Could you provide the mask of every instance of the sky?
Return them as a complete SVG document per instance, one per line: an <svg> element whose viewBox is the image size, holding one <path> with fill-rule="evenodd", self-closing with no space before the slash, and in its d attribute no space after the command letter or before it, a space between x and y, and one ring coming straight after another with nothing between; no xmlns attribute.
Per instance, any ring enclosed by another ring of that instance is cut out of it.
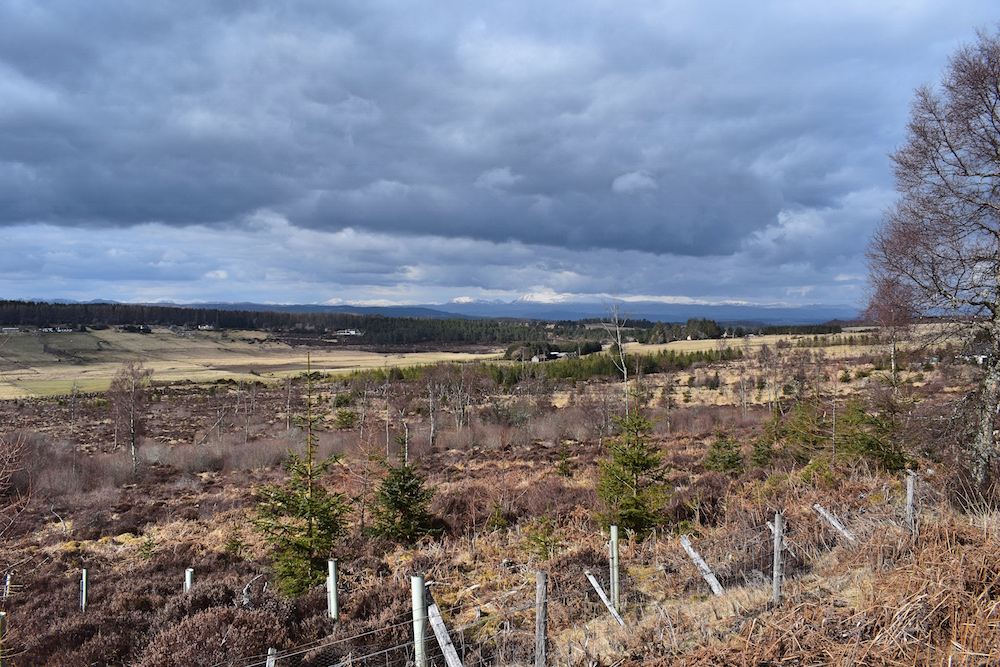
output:
<svg viewBox="0 0 1000 667"><path fill-rule="evenodd" d="M902 143L915 87L938 83L952 53L975 40L977 29L997 30L1000 13L994 1L600 1L498 2L379 0L106 2L0 0L0 298L196 302L427 304L469 299L567 301L604 297L706 303L859 305L864 299L866 242L895 196L889 153Z"/></svg>

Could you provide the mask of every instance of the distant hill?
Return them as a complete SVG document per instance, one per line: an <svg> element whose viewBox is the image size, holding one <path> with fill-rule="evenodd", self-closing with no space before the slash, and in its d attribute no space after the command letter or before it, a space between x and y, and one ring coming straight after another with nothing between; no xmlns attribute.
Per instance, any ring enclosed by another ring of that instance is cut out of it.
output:
<svg viewBox="0 0 1000 667"><path fill-rule="evenodd" d="M603 303L572 302L552 303L519 300L514 302L482 301L466 301L435 305L388 306L299 304L283 305L244 303L222 303L186 304L180 307L225 310L240 310L266 312L314 313L345 313L365 315L381 315L389 317L526 319L546 321L572 321L604 317L608 314ZM624 309L632 319L669 322L683 322L691 318L705 318L724 324L800 325L825 323L834 320L850 321L859 317L857 308L844 305L769 306L747 305L668 304L657 302L626 302Z"/></svg>
<svg viewBox="0 0 1000 667"><path fill-rule="evenodd" d="M472 319L507 319L549 321L573 321L605 317L608 312L601 301L552 303L525 298L509 302L493 301L459 300L445 304L406 305L400 306L349 304L265 304L249 302L227 303L222 302L178 304L173 303L121 304L105 300L82 302L60 300L49 303L106 306L112 305L209 311L303 314L308 313L439 319L459 318ZM857 320L858 310L855 306L812 304L803 306L736 304L683 304L644 301L624 303L623 309L631 319L670 322L683 322L692 318L710 319L724 325L803 325Z"/></svg>
<svg viewBox="0 0 1000 667"><path fill-rule="evenodd" d="M633 319L669 322L683 322L691 318L702 318L714 320L722 324L737 324L749 322L777 325L819 324L835 320L855 320L859 315L856 307L842 305L770 306L733 304L719 305L695 304L674 304L648 301L624 303L623 309ZM588 303L580 302L548 303L533 301L519 300L510 303L487 302L463 302L427 307L438 308L452 316L525 318L551 321L588 319L605 317L608 313L603 303L597 302Z"/></svg>

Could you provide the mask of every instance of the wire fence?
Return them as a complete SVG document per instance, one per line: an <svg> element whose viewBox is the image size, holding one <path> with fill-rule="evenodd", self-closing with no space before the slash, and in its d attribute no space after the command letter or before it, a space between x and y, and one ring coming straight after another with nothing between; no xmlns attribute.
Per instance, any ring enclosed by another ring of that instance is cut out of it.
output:
<svg viewBox="0 0 1000 667"><path fill-rule="evenodd" d="M559 640L548 642L553 656L549 663L575 664L581 659L595 661L597 656L622 651L642 634L643 641L655 641L668 650L713 639L711 627L691 621L681 602L712 600L713 591L680 545L677 536L624 540L620 562L621 612L627 627L617 631L596 591L586 583L584 568L553 573L547 605L549 624L559 626ZM858 542L852 542L813 508L799 508L785 526L781 577L788 581L809 570L812 563L839 545L865 552L860 558L876 569L888 566L909 542L905 510L897 501L860 498L823 508L845 526ZM533 664L535 646L535 606L533 578L513 590L474 603L458 604L442 610L457 654L465 667L486 667ZM721 609L738 624L766 604L772 584L774 557L773 528L765 524L693 538L692 544L727 591L742 591L745 595L728 596ZM365 646L364 634L280 651L274 663L278 667L321 665L332 667L401 667L414 664L413 620L407 617L388 629L401 640L395 646ZM430 637L426 654L430 665L445 665L444 653ZM606 591L610 588L610 571L591 572ZM267 665L266 660L258 656L232 667ZM925 495L924 504L934 500Z"/></svg>
<svg viewBox="0 0 1000 667"><path fill-rule="evenodd" d="M546 607L550 628L558 628L558 639L548 641L553 656L549 663L574 664L620 653L639 639L670 651L713 639L710 624L694 621L689 606L714 599L714 592L680 544L679 536L653 536L641 541L628 534L620 545L620 612L627 625L618 631L595 589L587 582L586 571L590 569L602 588L610 591L611 576L608 567L597 569L578 562L551 573ZM890 493L877 498L851 498L823 509L847 528L843 533L813 507L789 508L783 538L781 578L792 581L837 546L846 546L871 569L890 567L910 543L906 508ZM524 583L490 597L452 605L441 610L460 661L467 667L492 667L533 664L535 648L535 599L534 574L529 565L520 567ZM721 601L712 614L730 616L737 625L766 606L773 576L774 554L773 528L765 521L759 525L718 530L690 542L726 591L741 591ZM211 667L315 667L404 667L414 664L413 616L401 616L386 625L349 636L340 635L280 650L276 655L258 655L217 663ZM431 665L444 665L444 654L431 637L425 653ZM936 505L933 491L923 491L915 500L925 508ZM464 581L440 581L429 584L447 584L451 590L463 590ZM25 594L18 586L7 583L3 596ZM922 521L934 521L933 513L925 511Z"/></svg>

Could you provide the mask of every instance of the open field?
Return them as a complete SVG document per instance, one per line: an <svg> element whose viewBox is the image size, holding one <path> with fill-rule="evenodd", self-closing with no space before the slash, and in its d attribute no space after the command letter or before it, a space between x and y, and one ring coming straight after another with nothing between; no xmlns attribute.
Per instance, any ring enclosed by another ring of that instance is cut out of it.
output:
<svg viewBox="0 0 1000 667"><path fill-rule="evenodd" d="M138 358L154 371L154 383L188 381L197 383L214 382L221 379L248 380L277 380L306 370L308 354L314 370L330 374L341 374L364 369L426 365L447 361L468 361L494 359L502 352L424 352L380 354L349 347L320 346L298 347L268 338L266 334L252 331L176 333L164 328L154 328L151 334L126 333L109 329L67 333L24 332L0 337L0 399L70 394L75 384L80 392L105 391L123 360Z"/></svg>
<svg viewBox="0 0 1000 667"><path fill-rule="evenodd" d="M154 383L186 382L203 383L227 379L239 381L276 381L306 370L308 354L314 370L333 375L368 369L417 366L448 362L499 360L503 350L480 351L380 353L365 351L356 347L324 346L293 346L257 331L210 332L202 331L175 332L165 328L154 328L150 334L127 333L111 329L66 333L21 332L0 337L0 399L13 399L34 396L68 395L74 390L87 393L105 391L123 360L139 358L154 371ZM625 349L632 354L645 354L668 350L683 352L710 351L730 346L751 354L766 344L772 347L782 342L794 347L800 337L771 335L737 340L709 340L677 341L663 345L628 344ZM859 347L840 346L825 348L832 357L857 355Z"/></svg>

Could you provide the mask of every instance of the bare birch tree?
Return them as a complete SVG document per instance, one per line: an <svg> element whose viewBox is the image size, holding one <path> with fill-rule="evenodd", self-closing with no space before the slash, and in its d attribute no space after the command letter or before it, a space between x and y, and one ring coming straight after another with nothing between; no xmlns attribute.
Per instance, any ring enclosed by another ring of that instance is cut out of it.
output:
<svg viewBox="0 0 1000 667"><path fill-rule="evenodd" d="M967 324L966 335L980 335L991 347L980 389L975 436L966 445L967 464L972 481L980 487L988 481L990 459L995 453L995 424L1000 401L1000 34L981 30L974 44L963 46L951 57L938 90L927 85L916 90L904 143L891 154L898 196L872 238L868 250L869 267L875 283L882 280L896 281L912 290L916 310Z"/></svg>
<svg viewBox="0 0 1000 667"><path fill-rule="evenodd" d="M133 359L123 362L113 379L108 392L108 398L116 417L116 424L121 424L130 445L133 474L137 473L138 463L137 451L145 426L145 412L149 402L149 391L152 369L145 368L141 360Z"/></svg>
<svg viewBox="0 0 1000 667"><path fill-rule="evenodd" d="M622 309L623 303L617 298L617 293L612 293L610 302L606 301L604 305L607 313L607 321L602 321L602 325L606 332L613 339L613 348L611 352L611 358L618 371L622 374L624 395L624 414L629 415L629 399L628 368L624 344L624 330L630 315Z"/></svg>

